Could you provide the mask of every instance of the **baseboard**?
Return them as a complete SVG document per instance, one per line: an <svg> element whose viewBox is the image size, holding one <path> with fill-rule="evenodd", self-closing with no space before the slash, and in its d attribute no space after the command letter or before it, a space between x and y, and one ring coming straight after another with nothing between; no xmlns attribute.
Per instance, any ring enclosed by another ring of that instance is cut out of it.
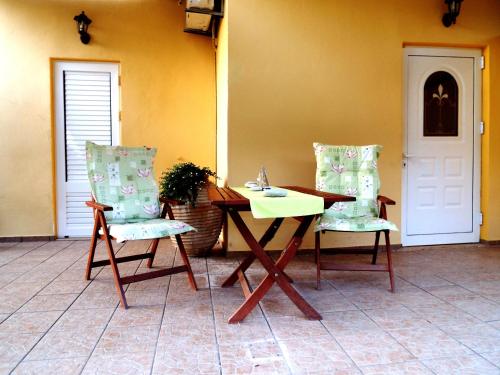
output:
<svg viewBox="0 0 500 375"><path fill-rule="evenodd" d="M0 237L0 243L13 242L36 242L51 241L55 240L55 236L19 236L15 237Z"/></svg>
<svg viewBox="0 0 500 375"><path fill-rule="evenodd" d="M500 240L495 240L491 241L485 240L480 240L480 243L490 246L500 246Z"/></svg>

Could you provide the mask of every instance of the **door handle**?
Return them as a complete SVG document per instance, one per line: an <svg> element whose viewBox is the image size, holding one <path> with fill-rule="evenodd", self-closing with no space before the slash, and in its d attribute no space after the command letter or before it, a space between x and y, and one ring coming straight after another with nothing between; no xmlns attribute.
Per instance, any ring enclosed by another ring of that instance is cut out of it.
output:
<svg viewBox="0 0 500 375"><path fill-rule="evenodd" d="M407 154L403 153L402 155L404 159L413 158L417 156L413 154Z"/></svg>

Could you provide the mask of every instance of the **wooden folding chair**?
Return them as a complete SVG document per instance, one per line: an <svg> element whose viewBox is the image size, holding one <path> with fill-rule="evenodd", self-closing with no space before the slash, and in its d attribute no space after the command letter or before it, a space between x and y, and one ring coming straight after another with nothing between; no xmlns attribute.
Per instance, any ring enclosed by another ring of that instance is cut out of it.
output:
<svg viewBox="0 0 500 375"><path fill-rule="evenodd" d="M326 191L333 193L355 196L356 202L342 202L336 203L319 218L315 228L315 258L317 269L317 290L321 287L321 270L356 271L373 271L389 273L391 291L395 292L394 274L390 241L389 235L391 230L398 230L396 225L387 220L387 205L394 205L395 201L378 194L380 187L380 182L377 167L377 162L381 147L377 145L363 146L334 146L315 143L314 146L317 162L316 180L317 190ZM328 231L347 232L375 232L375 243L372 250L331 250L330 254L348 253L353 254L372 254L371 263L336 263L332 261L321 261L321 253L320 234ZM384 232L388 264L376 264L381 232Z"/></svg>
<svg viewBox="0 0 500 375"><path fill-rule="evenodd" d="M94 223L85 276L89 281L92 268L111 265L115 285L123 308L128 308L123 286L127 284L187 271L190 286L197 291L197 286L180 234L193 230L191 226L175 219L170 206L171 201L160 199L152 168L153 160L156 153L156 149L101 146L87 142L87 168L92 191L93 200L85 203L94 211ZM127 276L121 276L117 264L148 258L147 267L151 269L160 239L168 236L175 236L184 265ZM113 239L119 241L152 239L151 244L145 253L120 257L116 257L112 244ZM94 261L95 249L99 238L105 241L109 260ZM159 211L159 200L164 204L160 215Z"/></svg>

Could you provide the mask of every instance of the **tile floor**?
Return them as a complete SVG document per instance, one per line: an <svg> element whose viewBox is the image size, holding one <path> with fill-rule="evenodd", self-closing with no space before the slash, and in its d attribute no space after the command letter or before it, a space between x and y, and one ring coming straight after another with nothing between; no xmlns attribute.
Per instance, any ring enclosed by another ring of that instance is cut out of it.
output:
<svg viewBox="0 0 500 375"><path fill-rule="evenodd" d="M131 307L126 311L119 307L109 267L94 270L92 282L83 281L88 241L54 241L56 242L0 243L0 374L320 374L500 374L500 248L481 246L450 246L419 248L395 253L398 293L389 294L387 274L323 272L323 290L314 290L315 270L309 255L298 256L286 269L299 290L323 315L323 321L308 321L275 286L256 310L240 325L227 325L227 318L243 300L240 287L220 289L221 282L234 268L240 258L191 258L200 289L197 293L189 289L185 274L151 280L129 285L126 294ZM156 261L156 267L178 264L179 260L168 241L162 241ZM145 243L138 242L116 247L121 255L136 253ZM122 272L127 275L142 271L143 263L135 262L121 265ZM253 265L247 274L252 283L258 282L263 274L259 267ZM105 254L100 243L98 255L102 259Z"/></svg>

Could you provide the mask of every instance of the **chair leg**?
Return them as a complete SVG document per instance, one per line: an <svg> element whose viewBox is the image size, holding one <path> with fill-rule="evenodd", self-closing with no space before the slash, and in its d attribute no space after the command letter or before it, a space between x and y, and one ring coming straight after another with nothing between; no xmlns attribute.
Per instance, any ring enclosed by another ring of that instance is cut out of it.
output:
<svg viewBox="0 0 500 375"><path fill-rule="evenodd" d="M121 283L121 279L117 264L115 255L112 247L111 238L108 231L107 227L104 225L102 223L105 223L104 215L101 211L99 214L101 223L103 229L107 250L111 268L112 269L115 286L119 296L121 304L124 309L128 309L128 306L123 288L123 284Z"/></svg>
<svg viewBox="0 0 500 375"><path fill-rule="evenodd" d="M151 248L150 252L152 255L152 257L148 259L147 263L147 267L150 268L151 268L153 263L154 257L156 253L159 242L159 239L154 239L151 243Z"/></svg>
<svg viewBox="0 0 500 375"><path fill-rule="evenodd" d="M320 232L318 231L316 232L315 233L315 260L317 271L317 275L316 273L317 279L317 285L316 289L319 290L321 289L320 272L321 272L320 259Z"/></svg>
<svg viewBox="0 0 500 375"><path fill-rule="evenodd" d="M378 251L379 245L380 235L380 231L378 231L377 230L376 235L375 243L373 251L372 264L375 265L377 260Z"/></svg>
<svg viewBox="0 0 500 375"><path fill-rule="evenodd" d="M386 248L388 263L389 274L390 278L391 292L394 293L395 291L394 274L392 260L392 254L389 236L389 232L390 231L386 230L384 232L385 236Z"/></svg>
<svg viewBox="0 0 500 375"><path fill-rule="evenodd" d="M100 220L96 211L94 214L94 226L91 239L87 263L85 277L86 280L90 280L91 275L92 265L94 258L96 248L97 244L97 240L99 235L100 224Z"/></svg>
<svg viewBox="0 0 500 375"><path fill-rule="evenodd" d="M198 290L196 282L192 271L188 257L186 252L180 235L176 235L175 237L178 245L179 252L187 269L188 276L189 282L192 288L196 291Z"/></svg>

